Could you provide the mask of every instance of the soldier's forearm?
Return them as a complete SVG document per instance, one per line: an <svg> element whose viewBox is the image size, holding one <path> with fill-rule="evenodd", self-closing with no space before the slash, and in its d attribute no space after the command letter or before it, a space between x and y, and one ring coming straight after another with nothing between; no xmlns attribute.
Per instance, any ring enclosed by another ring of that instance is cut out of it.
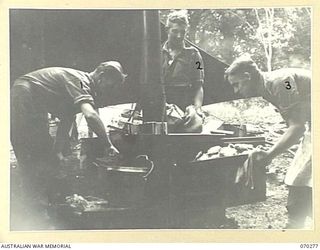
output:
<svg viewBox="0 0 320 250"><path fill-rule="evenodd" d="M83 113L88 125L92 130L100 139L102 142L104 147L108 148L112 146L112 144L109 137L106 132L104 125L100 118L98 114L91 105L92 104L84 103L81 106L82 113Z"/></svg>
<svg viewBox="0 0 320 250"><path fill-rule="evenodd" d="M89 116L85 116L88 125L92 130L98 137L102 142L104 147L107 148L111 147L112 145L112 144L107 134L103 123L99 117L98 114L93 114Z"/></svg>
<svg viewBox="0 0 320 250"><path fill-rule="evenodd" d="M293 145L298 142L298 141L301 137L303 135L304 131L305 130L304 125L291 125L293 126L289 126L289 127L279 140L268 152L268 157L271 159L282 153Z"/></svg>
<svg viewBox="0 0 320 250"><path fill-rule="evenodd" d="M196 109L198 109L202 107L203 101L203 95L204 95L203 91L203 87L201 85L196 91L194 99L194 105Z"/></svg>

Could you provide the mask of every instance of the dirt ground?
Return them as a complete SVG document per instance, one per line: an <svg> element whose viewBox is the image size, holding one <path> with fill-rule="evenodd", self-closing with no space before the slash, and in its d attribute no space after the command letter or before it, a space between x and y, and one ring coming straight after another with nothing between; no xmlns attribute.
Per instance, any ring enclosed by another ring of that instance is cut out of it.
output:
<svg viewBox="0 0 320 250"><path fill-rule="evenodd" d="M285 207L288 191L286 187L283 182L283 174L277 171L279 164L283 166L289 161L285 156L281 156L276 159L267 173L267 197L266 201L258 202L252 204L248 204L240 206L227 208L226 213L227 218L234 218L238 225L240 229L280 229L284 228L287 221L287 215Z"/></svg>
<svg viewBox="0 0 320 250"><path fill-rule="evenodd" d="M285 166L288 166L292 159L292 158L285 154L283 154L275 159L271 165L267 173L267 197L266 201L234 207L227 208L226 215L229 218L234 218L238 224L240 229L283 229L287 222L287 212L285 207L288 194L288 190L283 181L285 173ZM312 220L308 217L304 229L313 229Z"/></svg>

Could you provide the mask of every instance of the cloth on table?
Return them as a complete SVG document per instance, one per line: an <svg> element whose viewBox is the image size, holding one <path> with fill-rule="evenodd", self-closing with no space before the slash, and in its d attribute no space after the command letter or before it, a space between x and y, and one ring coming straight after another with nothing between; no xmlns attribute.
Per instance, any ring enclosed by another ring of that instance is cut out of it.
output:
<svg viewBox="0 0 320 250"><path fill-rule="evenodd" d="M166 109L168 128L169 132L182 133L200 133L202 132L203 124L203 118L197 113L191 117L190 122L186 123L184 116L185 114L177 105L173 104L166 104Z"/></svg>
<svg viewBox="0 0 320 250"><path fill-rule="evenodd" d="M251 190L252 189L254 188L253 175L253 158L252 154L254 154L253 153L249 154L248 158L244 163L243 165L239 166L239 167L236 174L235 183L239 183L243 182L246 186L250 186Z"/></svg>
<svg viewBox="0 0 320 250"><path fill-rule="evenodd" d="M248 155L248 159L245 161L243 165L239 166L239 167L236 174L235 181L236 184L240 183L244 183L245 185L246 186L251 188L249 189L254 189L255 187L254 178L254 174L255 168L260 167L256 165L256 158L259 153L259 150L255 150Z"/></svg>

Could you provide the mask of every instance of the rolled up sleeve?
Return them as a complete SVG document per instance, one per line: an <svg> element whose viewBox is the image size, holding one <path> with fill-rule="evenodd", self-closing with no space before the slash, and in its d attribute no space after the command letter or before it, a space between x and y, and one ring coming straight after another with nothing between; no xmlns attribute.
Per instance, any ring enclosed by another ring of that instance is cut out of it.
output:
<svg viewBox="0 0 320 250"><path fill-rule="evenodd" d="M85 102L92 104L94 107L94 100L92 96L86 88L83 88L82 84L80 80L74 80L72 81L67 81L65 85L67 91L73 100L73 102L75 105L79 105L81 103L87 103Z"/></svg>
<svg viewBox="0 0 320 250"><path fill-rule="evenodd" d="M203 85L204 81L204 63L201 55L199 51L197 50L196 49L193 53L192 58L192 64L193 66L191 72L190 78L192 85L196 86L200 86Z"/></svg>
<svg viewBox="0 0 320 250"><path fill-rule="evenodd" d="M297 85L294 79L290 77L283 82L283 84L278 84L276 91L277 92L276 94L279 105L279 110L282 117L286 120L290 118L297 120L301 122L305 122L307 118L308 108L310 108L308 101L301 98L298 91ZM288 84L290 84L290 89L287 88Z"/></svg>

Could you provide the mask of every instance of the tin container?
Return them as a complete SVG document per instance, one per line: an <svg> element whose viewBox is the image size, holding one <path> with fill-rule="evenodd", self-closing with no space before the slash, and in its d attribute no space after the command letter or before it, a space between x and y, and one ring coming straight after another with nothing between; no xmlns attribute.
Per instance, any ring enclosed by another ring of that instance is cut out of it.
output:
<svg viewBox="0 0 320 250"><path fill-rule="evenodd" d="M141 125L141 129L140 131L144 134L162 135L168 134L167 123L168 122L147 122Z"/></svg>
<svg viewBox="0 0 320 250"><path fill-rule="evenodd" d="M141 124L126 124L127 128L127 130L128 134L132 135L136 135L140 133L140 131L141 127L140 129Z"/></svg>

